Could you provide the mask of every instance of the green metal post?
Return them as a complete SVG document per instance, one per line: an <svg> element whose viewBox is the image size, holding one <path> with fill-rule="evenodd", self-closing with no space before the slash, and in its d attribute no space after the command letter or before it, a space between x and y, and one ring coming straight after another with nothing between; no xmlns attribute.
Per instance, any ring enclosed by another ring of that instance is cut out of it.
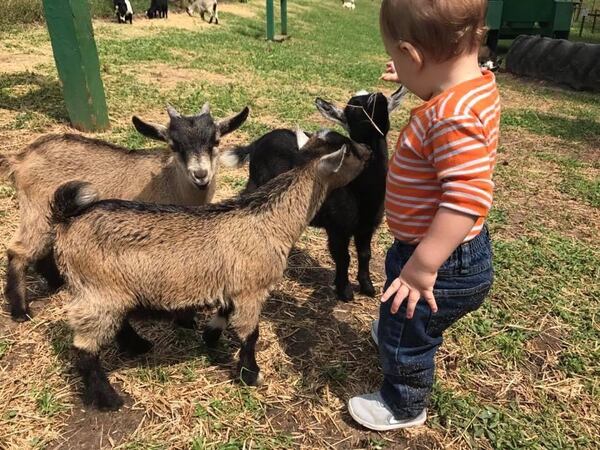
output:
<svg viewBox="0 0 600 450"><path fill-rule="evenodd" d="M266 8L267 30L267 40L274 40L275 29L274 18L274 5L273 0L266 0Z"/></svg>
<svg viewBox="0 0 600 450"><path fill-rule="evenodd" d="M75 128L86 131L94 131L108 128L109 122L104 90L100 74L100 66L93 31L89 7L87 0L43 0L45 15L57 69L62 85L64 98L71 122Z"/></svg>
<svg viewBox="0 0 600 450"><path fill-rule="evenodd" d="M281 32L284 37L288 34L287 31L287 0L281 0Z"/></svg>

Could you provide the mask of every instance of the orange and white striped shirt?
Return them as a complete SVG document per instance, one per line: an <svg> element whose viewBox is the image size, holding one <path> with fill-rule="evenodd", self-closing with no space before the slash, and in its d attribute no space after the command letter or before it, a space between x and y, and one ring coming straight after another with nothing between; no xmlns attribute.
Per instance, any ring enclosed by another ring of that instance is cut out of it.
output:
<svg viewBox="0 0 600 450"><path fill-rule="evenodd" d="M494 184L492 180L498 143L500 116L500 101L494 75L485 70L480 78L464 82L433 98L423 105L411 111L409 122L401 134L388 170L385 205L388 226L396 239L406 242L417 242L424 237L438 209L444 207L478 217L477 221L465 240L469 241L481 231L492 203Z"/></svg>

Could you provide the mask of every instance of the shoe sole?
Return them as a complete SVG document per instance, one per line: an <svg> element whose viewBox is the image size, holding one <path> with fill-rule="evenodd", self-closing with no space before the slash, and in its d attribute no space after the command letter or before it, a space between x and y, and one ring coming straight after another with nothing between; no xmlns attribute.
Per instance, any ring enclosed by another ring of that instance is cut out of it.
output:
<svg viewBox="0 0 600 450"><path fill-rule="evenodd" d="M425 413L423 418L418 420L400 424L376 425L369 423L365 421L356 415L353 410L350 402L348 402L348 410L352 418L358 423L366 428L376 431L388 431L400 429L404 429L416 427L421 426L425 423L427 418L427 414Z"/></svg>

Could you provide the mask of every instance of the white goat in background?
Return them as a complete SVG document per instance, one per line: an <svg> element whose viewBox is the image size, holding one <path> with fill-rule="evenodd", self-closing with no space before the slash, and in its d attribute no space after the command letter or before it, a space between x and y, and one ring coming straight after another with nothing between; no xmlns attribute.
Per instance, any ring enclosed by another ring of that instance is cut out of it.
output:
<svg viewBox="0 0 600 450"><path fill-rule="evenodd" d="M188 5L186 8L187 13L192 16L194 10L198 11L202 19L205 20L205 15L208 11L210 14L209 24L215 21L215 25L219 23L218 14L218 0L188 0Z"/></svg>

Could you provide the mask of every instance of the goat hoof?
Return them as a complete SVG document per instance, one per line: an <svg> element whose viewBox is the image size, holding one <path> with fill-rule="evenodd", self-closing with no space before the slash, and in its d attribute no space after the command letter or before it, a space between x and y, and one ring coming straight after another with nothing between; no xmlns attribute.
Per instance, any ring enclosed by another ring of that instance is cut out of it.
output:
<svg viewBox="0 0 600 450"><path fill-rule="evenodd" d="M242 367L241 369L240 378L243 384L250 386L258 386L262 385L264 380L261 372L259 371L255 372L249 369Z"/></svg>
<svg viewBox="0 0 600 450"><path fill-rule="evenodd" d="M84 400L85 404L91 405L102 411L117 411L123 406L124 402L123 400L110 385L99 387Z"/></svg>
<svg viewBox="0 0 600 450"><path fill-rule="evenodd" d="M339 289L341 288L336 289L336 292L338 300L340 300L344 302L348 302L353 300L354 298L354 294L351 286L349 284L344 287L344 288Z"/></svg>
<svg viewBox="0 0 600 450"><path fill-rule="evenodd" d="M219 328L206 327L203 333L203 339L206 346L210 348L214 348L216 347L221 336L223 330Z"/></svg>
<svg viewBox="0 0 600 450"><path fill-rule="evenodd" d="M21 308L14 308L12 309L11 310L11 317L13 321L20 323L28 321L32 318L30 316L28 310L24 310Z"/></svg>
<svg viewBox="0 0 600 450"><path fill-rule="evenodd" d="M369 297L375 297L376 293L375 289L372 284L370 280L365 280L367 281L359 282L360 286L360 293L365 295Z"/></svg>

